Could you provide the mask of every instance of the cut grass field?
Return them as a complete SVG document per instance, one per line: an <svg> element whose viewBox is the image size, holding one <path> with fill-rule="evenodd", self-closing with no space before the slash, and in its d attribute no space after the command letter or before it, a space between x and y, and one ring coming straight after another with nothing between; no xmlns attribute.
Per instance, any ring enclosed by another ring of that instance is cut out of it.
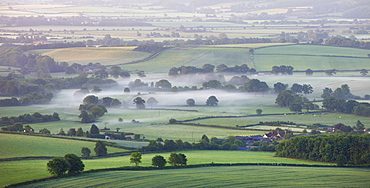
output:
<svg viewBox="0 0 370 188"><path fill-rule="evenodd" d="M367 187L370 182L368 178L370 171L369 169L341 168L331 168L327 167L323 168L299 167L263 166L238 166L234 167L209 167L190 169L156 170L150 171L114 171L85 174L78 176L42 182L36 184L32 184L24 187L64 187L68 186L79 187L148 187L339 187Z"/></svg>
<svg viewBox="0 0 370 188"><path fill-rule="evenodd" d="M273 157L274 153L270 152L257 152L235 151L182 151L187 157L189 165L194 164L201 164L214 162L215 163L278 163L301 164L305 164L314 165L312 164L332 165L328 163L325 163L306 161L284 158ZM8 185L14 183L36 179L50 176L46 169L47 160L33 160L31 161L19 161L1 162L0 174L3 180L0 182L0 186ZM130 156L124 156L120 157L106 158L99 159L83 160L85 166L85 170L95 169L110 168L126 166L135 166L129 161ZM140 166L151 166L151 158L158 154L144 154ZM167 159L171 153L159 153ZM162 171L153 171L156 172L164 172Z"/></svg>
<svg viewBox="0 0 370 188"><path fill-rule="evenodd" d="M87 64L91 62L94 63L100 63L103 65L110 65L121 64L142 59L150 55L150 53L141 52L133 51L134 47L104 47L100 48L73 48L59 49L43 53L42 55L46 55L52 57L57 61L62 62L62 61L69 62L70 64L74 63Z"/></svg>
<svg viewBox="0 0 370 188"><path fill-rule="evenodd" d="M68 153L73 153L79 156L81 155L81 147L87 147L92 151L92 155L94 155L95 142L81 141L64 139L52 138L34 136L20 135L10 134L6 134L0 133L0 143L1 141L0 149L1 151L0 158L26 157L37 156L46 156L50 157L59 156L63 156ZM108 153L123 152L128 150L110 147L107 147Z"/></svg>

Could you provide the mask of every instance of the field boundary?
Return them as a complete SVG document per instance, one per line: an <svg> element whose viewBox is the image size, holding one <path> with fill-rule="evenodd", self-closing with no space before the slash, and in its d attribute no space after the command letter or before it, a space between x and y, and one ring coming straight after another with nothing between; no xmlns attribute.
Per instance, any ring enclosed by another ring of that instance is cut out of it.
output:
<svg viewBox="0 0 370 188"><path fill-rule="evenodd" d="M166 166L162 168L154 167L150 166L146 167L136 166L127 166L114 168L98 169L94 169L82 172L82 174L87 174L92 173L112 171L138 171L159 170L181 169L194 168L215 167L236 166L278 166L301 167L306 167L310 168L311 167L334 168L368 168L370 167L360 166L349 166L327 165L316 165L298 164L276 163L208 163L204 164L191 165L181 166ZM68 175L63 175L65 176L57 177L53 176L29 181L13 184L4 187L15 187L22 186L45 181L49 180L58 179L66 177L73 177Z"/></svg>

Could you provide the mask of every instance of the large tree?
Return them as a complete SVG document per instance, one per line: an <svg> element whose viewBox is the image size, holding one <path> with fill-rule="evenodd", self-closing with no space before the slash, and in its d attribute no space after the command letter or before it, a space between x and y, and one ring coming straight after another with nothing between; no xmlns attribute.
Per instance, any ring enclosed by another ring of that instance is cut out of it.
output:
<svg viewBox="0 0 370 188"><path fill-rule="evenodd" d="M69 164L64 158L60 157L55 157L47 163L47 169L52 175L59 176L63 175L68 170L70 166Z"/></svg>
<svg viewBox="0 0 370 188"><path fill-rule="evenodd" d="M107 154L107 149L103 142L101 141L97 141L95 146L94 150L96 154L96 156L106 156Z"/></svg>
<svg viewBox="0 0 370 188"><path fill-rule="evenodd" d="M211 96L207 99L206 104L208 106L217 106L219 101L218 100L215 96Z"/></svg>
<svg viewBox="0 0 370 188"><path fill-rule="evenodd" d="M152 106L151 107L156 105L158 102L154 97L150 97L147 101L148 105Z"/></svg>
<svg viewBox="0 0 370 188"><path fill-rule="evenodd" d="M165 160L163 156L159 155L157 155L153 157L152 160L152 165L157 167L162 168L166 165L167 161Z"/></svg>
<svg viewBox="0 0 370 188"><path fill-rule="evenodd" d="M100 134L99 129L95 124L92 124L90 130L90 134Z"/></svg>
<svg viewBox="0 0 370 188"><path fill-rule="evenodd" d="M172 84L167 80L163 79L155 83L155 87L160 89L168 91L169 90L172 88Z"/></svg>
<svg viewBox="0 0 370 188"><path fill-rule="evenodd" d="M98 97L93 95L88 95L90 96L86 96L83 100L83 104L90 104L97 105L97 104L99 101Z"/></svg>
<svg viewBox="0 0 370 188"><path fill-rule="evenodd" d="M91 153L91 150L90 149L86 147L82 147L81 151L82 155L82 157L87 158L89 158Z"/></svg>
<svg viewBox="0 0 370 188"><path fill-rule="evenodd" d="M140 97L136 97L133 101L135 105L136 104L137 109L145 109L145 100Z"/></svg>
<svg viewBox="0 0 370 188"><path fill-rule="evenodd" d="M139 152L133 152L132 154L131 152L130 163L135 163L136 166L138 166L140 162L141 164L142 160L141 162L142 156L143 155Z"/></svg>
<svg viewBox="0 0 370 188"><path fill-rule="evenodd" d="M70 154L66 154L64 157L68 164L69 164L68 173L69 174L71 175L78 174L83 171L85 166L81 160L78 156L72 153L68 153Z"/></svg>
<svg viewBox="0 0 370 188"><path fill-rule="evenodd" d="M192 106L196 105L195 104L195 100L191 98L190 98L186 100L187 105Z"/></svg>
<svg viewBox="0 0 370 188"><path fill-rule="evenodd" d="M274 84L274 92L276 93L280 93L282 91L287 89L288 85L289 84L284 84L280 82L278 82Z"/></svg>

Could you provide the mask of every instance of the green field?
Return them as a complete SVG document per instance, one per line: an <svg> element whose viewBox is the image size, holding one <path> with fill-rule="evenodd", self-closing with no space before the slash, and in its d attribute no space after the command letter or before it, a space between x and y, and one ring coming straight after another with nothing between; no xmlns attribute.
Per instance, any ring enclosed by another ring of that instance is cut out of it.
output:
<svg viewBox="0 0 370 188"><path fill-rule="evenodd" d="M261 54L259 53L268 54L293 54L300 55L298 54L313 55L323 55L344 56L363 57L367 57L368 51L369 50L352 48L340 47L327 46L313 45L289 45L287 46L270 47L264 48L256 49L254 54Z"/></svg>
<svg viewBox="0 0 370 188"><path fill-rule="evenodd" d="M279 163L302 164L312 164L330 165L332 164L307 161L302 161L293 159L273 157L274 153L270 152L256 152L234 151L182 151L187 157L189 165L194 164L201 164L214 162L215 163ZM47 160L33 160L31 161L20 161L0 162L0 174L3 180L0 182L0 186L8 185L9 184L41 178L50 176L46 169ZM126 166L133 166L133 164L129 162L129 156L121 156L123 157L105 158L99 159L83 160L85 166L85 170L106 168L110 168ZM151 166L151 159L155 154L144 154L140 166ZM165 158L169 157L170 153L161 153Z"/></svg>
<svg viewBox="0 0 370 188"><path fill-rule="evenodd" d="M266 166L239 166L235 167L210 167L190 169L159 170L149 171L113 171L88 174L67 178L52 180L29 185L23 187L64 187L68 186L79 187L148 187L241 187L332 187L367 187L370 182L368 178L370 171L369 169L341 168L328 168L294 167Z"/></svg>
<svg viewBox="0 0 370 188"><path fill-rule="evenodd" d="M0 149L1 151L0 158L24 157L35 156L48 156L52 157L57 156L63 156L68 153L73 153L79 156L81 155L81 147L88 147L92 151L92 155L94 155L95 142L80 141L64 139L60 139L43 137L32 136L22 135L4 134L0 134L0 143L1 141ZM123 152L127 150L110 147L107 147L108 153Z"/></svg>
<svg viewBox="0 0 370 188"><path fill-rule="evenodd" d="M269 121L288 121L293 122L299 124L311 125L316 123L320 123L326 125L332 126L336 124L341 123L351 126L355 126L359 119L366 127L370 127L370 118L366 117L357 116L348 114L334 113L324 113L323 115L319 113L315 115L311 114L299 115L283 115L285 114L274 116L257 116L242 118L222 118L208 119L192 121L190 122L193 123L208 124L213 125L230 126L234 127L237 125L242 126L246 125L257 124L262 121L264 122ZM247 127L252 129L255 127ZM271 129L275 129L272 126ZM282 128L285 129L287 128Z"/></svg>
<svg viewBox="0 0 370 188"><path fill-rule="evenodd" d="M248 49L238 48L241 47L253 47L250 45L236 45L224 45L212 47L191 47L175 48L165 51L157 57L151 60L137 64L122 66L128 69L133 69L138 65L146 71L152 71L163 72L163 70L168 70L173 67L178 67L182 65L187 66L192 66L201 67L207 63L212 64L216 66L222 64L230 66L245 64L252 68L255 68L259 71L270 71L273 66L278 65L289 65L294 67L294 70L305 70L309 68L316 70L326 70L330 69L345 70L356 70L365 68L369 69L370 58L366 58L367 54L367 50L348 48L342 48L326 46L300 45L291 45L272 47L265 47L260 49L256 49L252 62ZM351 57L328 57L330 56L353 56ZM255 47L263 47L263 45L257 46Z"/></svg>

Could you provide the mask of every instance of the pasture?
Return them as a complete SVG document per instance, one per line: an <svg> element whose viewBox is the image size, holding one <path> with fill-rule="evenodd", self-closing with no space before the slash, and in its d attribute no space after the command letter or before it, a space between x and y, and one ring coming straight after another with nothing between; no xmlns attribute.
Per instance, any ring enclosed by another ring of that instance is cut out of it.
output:
<svg viewBox="0 0 370 188"><path fill-rule="evenodd" d="M201 67L207 63L212 64L216 66L222 64L230 66L246 64L251 68L256 68L257 71L270 71L273 66L288 65L293 66L295 70L299 70L304 71L309 68L313 70L327 70L331 69L344 70L352 70L369 69L370 58L367 58L367 51L362 49L344 48L324 46L302 45L266 46L258 44L250 45L225 45L210 47L184 47L175 48L165 51L155 58L148 61L137 64L122 66L130 71L139 65L143 70L148 71L162 72L173 67L186 66L192 66ZM241 47L254 47L259 48L255 50L255 54L251 57L248 49L238 48Z"/></svg>
<svg viewBox="0 0 370 188"><path fill-rule="evenodd" d="M63 139L43 137L23 135L7 134L0 134L0 142L2 143L0 146L1 151L0 158L26 157L37 156L49 156L47 157L63 156L68 153L73 153L79 156L81 155L81 147L87 147L92 151L91 155L95 155L94 152L95 142L82 141ZM110 147L107 147L108 153L123 152L128 150Z"/></svg>
<svg viewBox="0 0 370 188"><path fill-rule="evenodd" d="M189 165L194 164L201 164L214 162L215 163L279 163L302 164L311 164L332 165L327 163L314 162L310 161L302 161L293 159L273 157L274 153L270 152L257 152L235 151L182 151L187 157ZM50 176L46 169L47 160L28 160L24 161L18 161L0 162L0 174L3 180L4 181L0 181L0 186L8 185L9 184L41 178ZM110 168L126 166L134 166L129 161L130 156L121 156L123 157L118 157L97 159L83 160L85 166L85 170L95 169ZM158 154L144 154L140 166L151 166L151 161L152 157ZM158 153L168 159L170 153Z"/></svg>
<svg viewBox="0 0 370 188"><path fill-rule="evenodd" d="M321 167L317 168L305 167L289 167L273 166L269 167L263 166L238 166L234 167L211 167L188 169L158 170L148 171L115 171L101 172L66 178L47 181L23 187L32 187L36 186L43 187L63 187L67 186L80 187L92 186L97 187L118 187L122 186L129 187L136 187L134 186L145 187L236 187L234 186L246 187L338 187L338 185L345 187L365 187L369 185L369 181L368 177L370 173L369 169L341 168L337 168Z"/></svg>
<svg viewBox="0 0 370 188"><path fill-rule="evenodd" d="M196 123L205 124L226 126L230 126L234 127L237 125L241 126L257 124L262 121L281 121L288 122L286 121L293 122L299 124L311 125L317 123L319 123L330 126L341 123L351 126L355 126L359 119L366 127L370 127L370 118L366 117L357 116L349 114L333 113L318 113L316 114L292 115L288 115L280 114L282 115L260 116L256 116L241 118L223 118L207 119L192 121L189 123ZM254 126L252 127L248 127L248 129L259 128ZM274 129L277 127L272 127L269 129ZM287 129L286 127L282 127L282 129Z"/></svg>

